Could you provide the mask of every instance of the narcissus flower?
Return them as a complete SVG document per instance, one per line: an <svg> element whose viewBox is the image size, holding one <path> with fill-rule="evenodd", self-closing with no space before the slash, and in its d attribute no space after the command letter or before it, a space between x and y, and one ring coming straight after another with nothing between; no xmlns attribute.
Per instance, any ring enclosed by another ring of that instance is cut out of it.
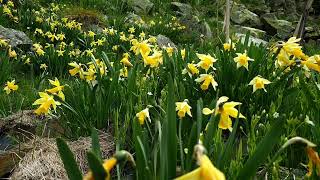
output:
<svg viewBox="0 0 320 180"><path fill-rule="evenodd" d="M240 102L236 102L230 101L232 102L227 102L229 98L225 96L223 96L219 98L216 104L216 108L212 110L211 110L208 108L204 108L203 110L203 114L207 115L215 113L215 115L220 114L219 128L224 129L229 129L231 132L232 130L232 122L230 116L234 118L237 118L239 112L239 118L246 118L234 107L241 104Z"/></svg>
<svg viewBox="0 0 320 180"><path fill-rule="evenodd" d="M141 125L143 125L146 119L150 120L148 121L151 122L151 120L149 114L149 108L147 108L137 113L136 116L137 117L140 124Z"/></svg>
<svg viewBox="0 0 320 180"><path fill-rule="evenodd" d="M111 178L110 171L119 163L123 161L127 161L131 162L135 167L135 162L133 157L129 152L122 150L120 151L119 151L112 157L108 159L104 160L102 165L105 171L107 176L106 175L105 180L110 180ZM94 180L93 174L92 171L89 171L83 178L83 180ZM102 178L101 176L100 178Z"/></svg>
<svg viewBox="0 0 320 180"><path fill-rule="evenodd" d="M17 58L17 55L16 51L11 49L11 46L8 51L9 57L12 58Z"/></svg>
<svg viewBox="0 0 320 180"><path fill-rule="evenodd" d="M186 51L187 50L183 49L180 51L181 56L183 60L185 59Z"/></svg>
<svg viewBox="0 0 320 180"><path fill-rule="evenodd" d="M272 83L269 80L265 79L260 76L257 76L255 77L250 81L249 85L252 85L253 87L253 92L254 92L259 89L263 89L266 93L265 85Z"/></svg>
<svg viewBox="0 0 320 180"><path fill-rule="evenodd" d="M187 100L182 101L184 102L176 102L176 111L178 111L178 115L180 119L184 118L186 113L191 117L192 117L191 111L189 110L191 110L191 106L189 104L188 106Z"/></svg>
<svg viewBox="0 0 320 180"><path fill-rule="evenodd" d="M150 56L143 56L144 66L150 66L151 68L155 68L159 66L159 65L163 63L163 59L162 52L158 51L154 51L154 53Z"/></svg>
<svg viewBox="0 0 320 180"><path fill-rule="evenodd" d="M231 43L225 43L224 42L223 47L225 51L231 51L229 50L234 49L234 44L231 45Z"/></svg>
<svg viewBox="0 0 320 180"><path fill-rule="evenodd" d="M38 115L44 114L47 115L49 113L51 113L51 109L52 107L55 111L58 105L61 105L61 103L57 101L54 100L54 96L48 94L44 92L39 92L39 94L40 98L36 100L33 104L34 105L40 105L34 112Z"/></svg>
<svg viewBox="0 0 320 180"><path fill-rule="evenodd" d="M44 63L40 65L40 69L42 69L46 70L48 67L45 63Z"/></svg>
<svg viewBox="0 0 320 180"><path fill-rule="evenodd" d="M81 66L82 65L75 62L70 63L68 65L74 68L70 70L69 69L69 74L70 72L71 76L76 76L74 75L79 74L81 79L83 79L83 71Z"/></svg>
<svg viewBox="0 0 320 180"><path fill-rule="evenodd" d="M175 179L176 180L224 180L226 179L224 174L218 169L214 166L208 156L196 149L204 149L204 147L202 148L197 148L198 146L202 147L202 145L196 145L195 148L195 153L194 153L197 159L197 163L199 166L198 168L182 176Z"/></svg>
<svg viewBox="0 0 320 180"><path fill-rule="evenodd" d="M18 89L18 85L15 84L15 80L10 81L12 82L8 81L7 82L5 87L4 88L4 92L5 90L6 94L10 94L12 90L13 91L17 91Z"/></svg>
<svg viewBox="0 0 320 180"><path fill-rule="evenodd" d="M215 80L213 76L214 75L208 74L201 74L200 77L195 80L195 81L199 83L203 82L201 86L202 91L203 90L207 90L208 89L210 84L213 86L214 90L216 90L216 88L218 85L218 84Z"/></svg>
<svg viewBox="0 0 320 180"><path fill-rule="evenodd" d="M172 47L167 47L165 48L167 53L169 57L172 57L174 50L174 48Z"/></svg>
<svg viewBox="0 0 320 180"><path fill-rule="evenodd" d="M249 58L246 52L244 53L236 53L237 55L238 56L234 58L234 60L237 64L237 68L239 68L243 66L244 67L248 70L248 62L250 61L254 61L253 59Z"/></svg>
<svg viewBox="0 0 320 180"><path fill-rule="evenodd" d="M305 69L309 70L311 69L316 71L320 73L320 63L319 63L320 61L317 62L317 59L313 57L311 57L304 61L305 60L301 61L301 63L305 68Z"/></svg>
<svg viewBox="0 0 320 180"><path fill-rule="evenodd" d="M206 71L209 71L207 70L211 67L215 70L214 66L213 68L213 63L217 61L215 58L208 54L209 55L202 54L198 54L198 53L196 54L197 56L200 60L200 61L197 65Z"/></svg>
<svg viewBox="0 0 320 180"><path fill-rule="evenodd" d="M133 66L129 60L129 55L130 54L127 53L123 54L123 58L119 61L122 63L126 66L128 67L132 67Z"/></svg>
<svg viewBox="0 0 320 180"><path fill-rule="evenodd" d="M192 75L199 74L199 71L196 65L197 64L190 63L189 62L187 66L184 70L183 68L182 74L184 74L188 73L189 76L192 77Z"/></svg>
<svg viewBox="0 0 320 180"><path fill-rule="evenodd" d="M297 54L296 55L300 54L302 48L303 47L299 45L299 43L301 39L299 38L297 39L296 37L292 37L286 42L281 42L280 45L281 45L283 50L291 55Z"/></svg>
<svg viewBox="0 0 320 180"><path fill-rule="evenodd" d="M63 92L62 92L64 88L64 86L61 86L59 81L56 77L54 81L53 80L49 80L50 84L54 86L55 87L47 90L45 91L48 92L51 94L56 95L62 99L64 102L65 100L65 96Z"/></svg>

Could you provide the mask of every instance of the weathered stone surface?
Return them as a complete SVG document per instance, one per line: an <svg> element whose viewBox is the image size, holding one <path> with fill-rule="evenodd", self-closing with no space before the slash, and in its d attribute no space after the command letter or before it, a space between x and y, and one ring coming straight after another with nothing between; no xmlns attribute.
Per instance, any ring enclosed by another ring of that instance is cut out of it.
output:
<svg viewBox="0 0 320 180"><path fill-rule="evenodd" d="M172 2L171 5L171 9L176 12L177 15L184 16L191 16L193 11L192 6L188 4L177 2Z"/></svg>
<svg viewBox="0 0 320 180"><path fill-rule="evenodd" d="M265 46L269 43L261 39L253 37L254 36L250 36L249 39L249 45L251 45L251 43L258 45L262 45ZM236 32L235 36L240 39L242 43L244 43L246 35L245 34L237 33Z"/></svg>
<svg viewBox="0 0 320 180"><path fill-rule="evenodd" d="M141 14L148 14L150 12L154 5L150 0L128 0L127 2L129 7L131 7L136 13Z"/></svg>
<svg viewBox="0 0 320 180"><path fill-rule="evenodd" d="M124 22L130 25L133 25L138 23L139 22L143 21L141 17L139 15L132 13L127 13L129 14L125 17Z"/></svg>
<svg viewBox="0 0 320 180"><path fill-rule="evenodd" d="M242 25L247 25L253 27L258 27L262 25L260 19L258 15L254 13L247 9L245 5L241 4L234 3L234 4L231 10L231 19L234 23Z"/></svg>
<svg viewBox="0 0 320 180"><path fill-rule="evenodd" d="M32 41L31 40L24 32L20 31L14 29L6 28L0 25L0 38L8 40L10 45L13 47L20 46L20 45L24 45L31 46L32 45Z"/></svg>
<svg viewBox="0 0 320 180"><path fill-rule="evenodd" d="M289 36L294 30L294 26L293 23L288 21L279 19L273 14L269 13L270 14L266 14L262 17L265 22L266 27L266 31L270 34L273 35L277 34L277 36L281 38L285 38Z"/></svg>
<svg viewBox="0 0 320 180"><path fill-rule="evenodd" d="M170 40L171 39L163 35L159 34L156 38L157 38L157 45L162 48L163 47L172 47L176 49L177 48L175 44Z"/></svg>
<svg viewBox="0 0 320 180"><path fill-rule="evenodd" d="M258 38L263 39L266 34L266 31L261 30L259 29L243 26L235 25L234 27L234 31L238 33L246 34L248 32L254 37Z"/></svg>

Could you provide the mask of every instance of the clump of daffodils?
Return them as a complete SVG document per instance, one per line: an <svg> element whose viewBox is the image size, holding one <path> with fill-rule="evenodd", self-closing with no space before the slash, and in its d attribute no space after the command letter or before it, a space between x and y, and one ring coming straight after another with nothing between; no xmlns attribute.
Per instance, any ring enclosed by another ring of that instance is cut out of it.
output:
<svg viewBox="0 0 320 180"><path fill-rule="evenodd" d="M219 127L220 128L225 130L226 129L232 131L232 121L230 117L235 118L237 118L239 115L239 118L246 118L234 107L242 104L239 102L233 102L235 101L227 102L229 99L229 98L225 96L223 96L219 98L216 104L216 108L214 109L204 108L203 110L203 114L208 115L213 114L217 115L220 114L220 120L218 125Z"/></svg>
<svg viewBox="0 0 320 180"><path fill-rule="evenodd" d="M319 72L320 72L320 64L319 55L315 55L310 57L305 54L302 50L302 46L299 43L301 39L294 37L290 37L288 41L284 42L283 41L278 44L279 50L277 55L277 59L275 63L276 67L283 67L287 69L288 70L290 70L290 67L296 65L302 65L302 67L308 71L313 70ZM277 52L277 49L274 50Z"/></svg>

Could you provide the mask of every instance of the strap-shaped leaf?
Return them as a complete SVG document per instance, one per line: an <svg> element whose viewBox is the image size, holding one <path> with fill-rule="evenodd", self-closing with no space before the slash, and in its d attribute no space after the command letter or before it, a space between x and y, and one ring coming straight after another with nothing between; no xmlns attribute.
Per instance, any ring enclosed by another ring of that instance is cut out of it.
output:
<svg viewBox="0 0 320 180"><path fill-rule="evenodd" d="M93 152L89 152L87 153L87 157L89 165L89 166L93 174L94 179L97 180L104 180L109 176L108 172L106 172L104 168L101 163L101 162Z"/></svg>
<svg viewBox="0 0 320 180"><path fill-rule="evenodd" d="M244 165L239 174L237 179L250 179L256 172L259 166L266 160L273 149L277 142L278 143L283 132L283 127L286 121L285 120L285 116L281 116L280 118L275 120L275 122L269 131L259 144L257 147L256 151L254 153L247 161Z"/></svg>
<svg viewBox="0 0 320 180"><path fill-rule="evenodd" d="M70 180L81 180L82 178L82 174L74 158L74 156L67 144L63 139L59 138L57 138L56 141L60 156L64 165L64 167Z"/></svg>
<svg viewBox="0 0 320 180"><path fill-rule="evenodd" d="M102 162L101 151L100 146L98 133L96 129L94 128L92 128L91 136L92 142L92 151L97 157L100 161L101 162Z"/></svg>

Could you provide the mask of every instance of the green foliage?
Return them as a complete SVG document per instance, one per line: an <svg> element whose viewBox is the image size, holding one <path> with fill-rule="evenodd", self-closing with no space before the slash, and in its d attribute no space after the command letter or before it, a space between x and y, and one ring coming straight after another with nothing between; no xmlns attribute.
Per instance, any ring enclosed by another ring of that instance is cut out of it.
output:
<svg viewBox="0 0 320 180"><path fill-rule="evenodd" d="M82 174L74 158L74 156L67 144L63 139L58 138L56 141L59 152L61 158L67 173L70 180L77 180L82 179Z"/></svg>

